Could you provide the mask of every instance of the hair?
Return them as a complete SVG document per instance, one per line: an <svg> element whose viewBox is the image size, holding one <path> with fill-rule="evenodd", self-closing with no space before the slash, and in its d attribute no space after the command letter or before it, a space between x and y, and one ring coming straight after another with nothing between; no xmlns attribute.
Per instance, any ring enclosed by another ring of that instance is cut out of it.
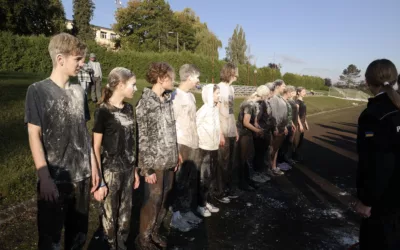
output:
<svg viewBox="0 0 400 250"><path fill-rule="evenodd" d="M265 86L267 86L271 92L275 91L275 84L272 82L268 82L270 83L266 83Z"/></svg>
<svg viewBox="0 0 400 250"><path fill-rule="evenodd" d="M52 62L54 68L57 64L56 58L58 54L61 54L67 56L85 55L87 47L84 43L77 38L69 34L65 33L61 33L52 37L49 44L48 49Z"/></svg>
<svg viewBox="0 0 400 250"><path fill-rule="evenodd" d="M238 70L237 66L233 63L232 64L231 62L224 65L220 72L220 81L223 82L229 83L234 76L236 76L237 70Z"/></svg>
<svg viewBox="0 0 400 250"><path fill-rule="evenodd" d="M200 75L200 71L195 65L191 64L185 64L181 66L179 72L180 79L181 81L185 81L191 76L196 75Z"/></svg>
<svg viewBox="0 0 400 250"><path fill-rule="evenodd" d="M285 83L284 82L284 81L280 79L278 79L274 81L274 84L275 88L280 86Z"/></svg>
<svg viewBox="0 0 400 250"><path fill-rule="evenodd" d="M263 85L262 85L258 87L254 93L250 96L249 97L248 99L251 99L257 97L265 97L269 95L270 94L270 90L267 86Z"/></svg>
<svg viewBox="0 0 400 250"><path fill-rule="evenodd" d="M154 85L155 84L158 82L158 79L165 79L163 78L168 77L172 78L174 73L174 69L168 63L164 62L153 62L155 63L151 63L146 74L146 79L149 83Z"/></svg>
<svg viewBox="0 0 400 250"><path fill-rule="evenodd" d="M393 89L393 85L397 82L398 78L398 72L394 64L390 60L386 59L378 59L369 64L366 70L365 75L367 85L377 88L381 88L385 91L392 102L396 107L400 109L400 95Z"/></svg>
<svg viewBox="0 0 400 250"><path fill-rule="evenodd" d="M305 88L301 86L300 86L296 88L296 95L299 96L300 94Z"/></svg>
<svg viewBox="0 0 400 250"><path fill-rule="evenodd" d="M288 86L286 86L285 90L283 92L284 94L289 93L296 91L295 87L290 85ZM297 92L296 93L297 95Z"/></svg>
<svg viewBox="0 0 400 250"><path fill-rule="evenodd" d="M213 87L213 92L214 92L219 89L221 88L217 85L215 83Z"/></svg>
<svg viewBox="0 0 400 250"><path fill-rule="evenodd" d="M103 89L101 98L97 105L99 105L104 103L108 105L109 104L109 100L113 94L115 89L119 83L124 83L124 85L127 81L133 77L136 77L134 73L130 70L126 68L121 67L117 67L112 70L111 71L108 76L108 81L107 85Z"/></svg>

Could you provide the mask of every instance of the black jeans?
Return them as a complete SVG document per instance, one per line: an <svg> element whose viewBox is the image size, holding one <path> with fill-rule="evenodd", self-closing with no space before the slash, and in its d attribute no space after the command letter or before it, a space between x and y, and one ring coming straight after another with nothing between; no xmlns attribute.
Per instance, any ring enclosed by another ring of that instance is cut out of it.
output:
<svg viewBox="0 0 400 250"><path fill-rule="evenodd" d="M200 168L198 172L199 185L198 200L198 204L203 207L206 206L207 201L210 194L213 195L213 190L215 185L216 169L218 165L218 150L211 151L200 149L199 157L201 158Z"/></svg>
<svg viewBox="0 0 400 250"><path fill-rule="evenodd" d="M272 136L270 132L266 132L264 136L262 137L255 136L253 137L254 143L254 151L255 153L254 158L254 162L253 166L255 171L260 172L266 172L268 168L270 165L270 145L272 137Z"/></svg>
<svg viewBox="0 0 400 250"><path fill-rule="evenodd" d="M292 128L292 126L287 126L288 133L283 142L281 147L279 151L278 157L278 161L281 162L289 162L291 159L292 161L293 151L293 140L294 134Z"/></svg>
<svg viewBox="0 0 400 250"><path fill-rule="evenodd" d="M234 164L236 137L225 137L225 143L224 147L219 147L218 158L219 162L216 173L216 196L224 195L225 192L236 188L238 184L237 173L237 166L238 165Z"/></svg>
<svg viewBox="0 0 400 250"><path fill-rule="evenodd" d="M150 241L152 235L159 234L159 230L162 223L165 217L169 200L169 197L173 182L174 176L173 168L169 170L156 170L155 172L157 180L156 184L150 184L144 181L144 197L143 204L141 209L140 218L140 225L139 238L141 242L146 242Z"/></svg>
<svg viewBox="0 0 400 250"><path fill-rule="evenodd" d="M242 187L248 186L248 185L250 181L250 167L249 163L253 163L254 151L254 147L253 136L251 135L243 135L245 136L240 136L238 144L238 171L239 185Z"/></svg>
<svg viewBox="0 0 400 250"><path fill-rule="evenodd" d="M88 230L88 218L90 194L90 177L82 181L73 183L64 183L56 185L59 193L59 199L55 202L38 199L38 211L37 217L39 240L38 249L44 250L62 249L60 244L62 229L65 228L64 239L65 250L82 249L85 243ZM40 184L38 184L38 196L40 193Z"/></svg>
<svg viewBox="0 0 400 250"><path fill-rule="evenodd" d="M184 145L179 144L178 146L183 162L176 172L173 193L174 194L173 209L174 212L179 211L182 213L190 212L191 208L197 206L197 201L196 199L198 178L197 177L197 171L199 163L199 149L194 149Z"/></svg>
<svg viewBox="0 0 400 250"><path fill-rule="evenodd" d="M373 210L371 217L363 219L362 220L360 228L360 236L359 241L361 250L372 250L376 249L383 250L396 250L400 249L400 211L396 213L388 214L384 215L378 214L374 214Z"/></svg>

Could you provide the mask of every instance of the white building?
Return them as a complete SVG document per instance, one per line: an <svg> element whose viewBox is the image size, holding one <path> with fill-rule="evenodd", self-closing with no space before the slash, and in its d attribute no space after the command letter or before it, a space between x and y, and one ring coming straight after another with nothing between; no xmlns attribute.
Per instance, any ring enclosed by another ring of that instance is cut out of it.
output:
<svg viewBox="0 0 400 250"><path fill-rule="evenodd" d="M95 40L99 45L101 45L114 48L115 40L119 36L111 29L103 27L92 25L92 26L96 33ZM66 22L66 26L68 30L71 30L73 27L73 21L71 20L67 20Z"/></svg>

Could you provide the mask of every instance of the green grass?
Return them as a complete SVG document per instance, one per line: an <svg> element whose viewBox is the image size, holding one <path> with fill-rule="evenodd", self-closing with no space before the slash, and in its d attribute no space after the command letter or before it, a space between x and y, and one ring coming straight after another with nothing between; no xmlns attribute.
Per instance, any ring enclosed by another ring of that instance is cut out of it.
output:
<svg viewBox="0 0 400 250"><path fill-rule="evenodd" d="M0 209L35 196L35 186L36 178L33 163L29 149L26 128L24 122L24 102L27 88L30 84L45 78L47 76L27 73L0 72L0 102L2 105L0 112ZM307 104L308 112L310 114L317 112L346 107L352 105L353 101L344 100L326 97L310 97L305 100ZM137 80L138 91L129 102L135 105L141 94L144 87L149 85L143 80ZM235 115L237 116L240 104L244 98L237 98L235 101ZM195 94L198 109L203 104L200 94ZM90 103L91 114L93 115L95 104ZM91 129L93 125L93 118L88 124L88 128Z"/></svg>

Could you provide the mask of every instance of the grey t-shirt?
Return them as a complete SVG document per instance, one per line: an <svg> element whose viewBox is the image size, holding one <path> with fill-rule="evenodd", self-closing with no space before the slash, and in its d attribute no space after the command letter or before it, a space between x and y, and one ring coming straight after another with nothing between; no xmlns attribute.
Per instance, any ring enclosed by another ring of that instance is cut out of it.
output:
<svg viewBox="0 0 400 250"><path fill-rule="evenodd" d="M40 127L42 132L42 143L46 160L50 174L55 183L77 182L90 177L91 173L90 157L91 149L91 144L90 135L85 124L87 119L85 110L88 109L84 91L79 84L68 85L65 89L61 88L48 78L44 80L30 85L27 92L25 106L25 123L30 123Z"/></svg>
<svg viewBox="0 0 400 250"><path fill-rule="evenodd" d="M280 133L282 133L287 125L288 123L288 110L286 102L283 98L277 95L274 95L269 101L272 111L272 115L275 119L276 121L276 125Z"/></svg>

